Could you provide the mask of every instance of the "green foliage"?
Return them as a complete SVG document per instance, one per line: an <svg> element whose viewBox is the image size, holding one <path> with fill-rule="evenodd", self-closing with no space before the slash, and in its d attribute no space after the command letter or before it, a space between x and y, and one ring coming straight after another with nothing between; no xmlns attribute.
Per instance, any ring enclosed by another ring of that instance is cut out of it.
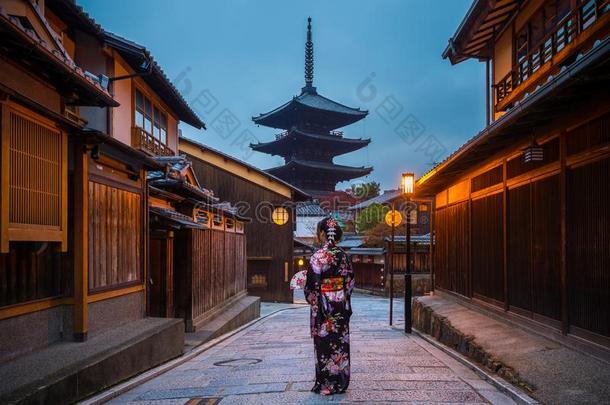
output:
<svg viewBox="0 0 610 405"><path fill-rule="evenodd" d="M389 207L379 204L372 204L364 209L358 214L355 222L356 224L356 229L358 233L363 233L381 223L384 221L385 214L389 211Z"/></svg>
<svg viewBox="0 0 610 405"><path fill-rule="evenodd" d="M380 183L372 181L370 182L356 184L352 184L350 190L352 195L360 200L367 200L375 197L380 195Z"/></svg>

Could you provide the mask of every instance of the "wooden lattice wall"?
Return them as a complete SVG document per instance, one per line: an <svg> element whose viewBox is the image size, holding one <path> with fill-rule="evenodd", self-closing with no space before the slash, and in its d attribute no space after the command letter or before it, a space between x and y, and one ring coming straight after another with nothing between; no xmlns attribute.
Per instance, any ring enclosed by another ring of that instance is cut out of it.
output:
<svg viewBox="0 0 610 405"><path fill-rule="evenodd" d="M8 253L10 241L30 241L61 242L62 251L67 249L67 136L53 123L21 107L4 104L2 108L2 120L1 155L2 167L0 224L2 228L0 244L1 252Z"/></svg>
<svg viewBox="0 0 610 405"><path fill-rule="evenodd" d="M434 262L435 286L439 289L477 299L610 348L610 237L610 188L608 180L610 169L610 111L576 126L567 130L558 129L559 134L544 141L544 161L531 164L523 163L521 150L506 152L504 184L497 185L497 176L492 176L486 166L472 172L473 188L482 190L472 191L467 201L447 205L447 189L436 197ZM565 259L561 258L565 248Z"/></svg>
<svg viewBox="0 0 610 405"><path fill-rule="evenodd" d="M116 287L141 281L142 221L142 200L139 194L89 180L89 290L92 291Z"/></svg>

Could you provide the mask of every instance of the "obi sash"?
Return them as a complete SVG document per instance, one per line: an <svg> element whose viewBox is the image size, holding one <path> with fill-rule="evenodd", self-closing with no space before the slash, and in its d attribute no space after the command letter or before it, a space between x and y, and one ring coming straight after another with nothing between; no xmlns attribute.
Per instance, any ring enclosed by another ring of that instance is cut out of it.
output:
<svg viewBox="0 0 610 405"><path fill-rule="evenodd" d="M325 278L321 280L321 292L329 292L342 291L344 287L343 277L334 277L330 278Z"/></svg>

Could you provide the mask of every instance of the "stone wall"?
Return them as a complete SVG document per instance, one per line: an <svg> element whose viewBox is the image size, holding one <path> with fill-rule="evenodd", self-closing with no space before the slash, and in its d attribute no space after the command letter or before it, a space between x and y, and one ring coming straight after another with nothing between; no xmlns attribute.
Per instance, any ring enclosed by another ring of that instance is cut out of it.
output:
<svg viewBox="0 0 610 405"><path fill-rule="evenodd" d="M419 296L423 296L429 294L431 290L431 278L430 274L413 274L412 277L412 292L414 297ZM394 296L404 296L404 281L405 277L404 274L394 274ZM389 287L390 279L388 274L388 277L385 289L385 295L389 297Z"/></svg>
<svg viewBox="0 0 610 405"><path fill-rule="evenodd" d="M511 383L525 389L530 392L534 390L533 386L521 378L515 370L497 359L475 342L473 336L465 334L453 326L447 317L435 313L433 309L420 301L416 298L413 302L412 311L413 327L419 331L431 336L443 344L475 361L489 370L499 375Z"/></svg>

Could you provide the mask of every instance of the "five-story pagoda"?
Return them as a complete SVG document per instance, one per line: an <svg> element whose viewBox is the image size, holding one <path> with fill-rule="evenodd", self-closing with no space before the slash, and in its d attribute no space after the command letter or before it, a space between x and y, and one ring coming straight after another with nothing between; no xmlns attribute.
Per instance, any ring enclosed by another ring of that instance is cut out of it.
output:
<svg viewBox="0 0 610 405"><path fill-rule="evenodd" d="M333 157L361 149L370 143L370 139L353 139L343 137L343 132L336 130L365 118L368 112L343 105L318 94L313 84L313 46L311 28L311 18L309 18L305 56L305 85L302 89L301 94L283 105L267 113L252 118L256 124L285 130L275 136L275 140L263 143L251 144L251 148L257 151L269 154L282 156L285 161L284 165L266 170L270 173L315 196L324 195L334 191L337 183L367 175L372 171L372 167L354 167L334 164Z"/></svg>

